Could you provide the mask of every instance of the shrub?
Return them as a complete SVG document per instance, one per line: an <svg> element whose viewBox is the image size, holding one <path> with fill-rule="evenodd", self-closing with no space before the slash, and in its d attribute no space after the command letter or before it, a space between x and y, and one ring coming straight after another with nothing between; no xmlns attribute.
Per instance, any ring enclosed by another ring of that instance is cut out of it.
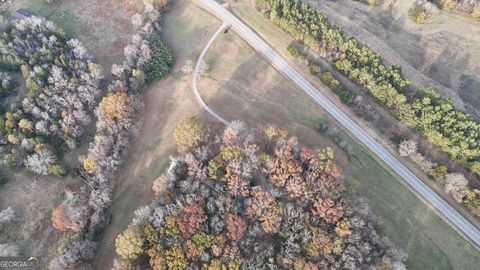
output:
<svg viewBox="0 0 480 270"><path fill-rule="evenodd" d="M426 17L427 17L425 8L422 6L416 3L415 3L409 11L408 13L411 19L415 22L420 24L424 24L426 21Z"/></svg>
<svg viewBox="0 0 480 270"><path fill-rule="evenodd" d="M170 48L165 45L161 40L159 35L156 35L151 42L151 46L153 50L153 52L150 60L144 65L143 70L145 74L147 83L153 82L155 80L161 78L167 74L174 63L174 57L172 52Z"/></svg>
<svg viewBox="0 0 480 270"><path fill-rule="evenodd" d="M58 177L63 177L67 175L67 171L65 167L61 165L57 164L53 164L48 167L48 173L51 175Z"/></svg>
<svg viewBox="0 0 480 270"><path fill-rule="evenodd" d="M323 72L325 73L321 73L320 77L321 81L325 83L334 93L338 95L342 102L348 105L353 103L355 96L355 94L343 87L341 83L333 77L333 74L329 72Z"/></svg>
<svg viewBox="0 0 480 270"><path fill-rule="evenodd" d="M431 174L432 177L437 180L440 179L441 179L447 175L448 174L448 170L446 166L444 165L438 165Z"/></svg>
<svg viewBox="0 0 480 270"><path fill-rule="evenodd" d="M288 53L289 51L290 56L291 56L296 59L299 58L300 58L301 55L299 49L292 45L289 45L287 48Z"/></svg>

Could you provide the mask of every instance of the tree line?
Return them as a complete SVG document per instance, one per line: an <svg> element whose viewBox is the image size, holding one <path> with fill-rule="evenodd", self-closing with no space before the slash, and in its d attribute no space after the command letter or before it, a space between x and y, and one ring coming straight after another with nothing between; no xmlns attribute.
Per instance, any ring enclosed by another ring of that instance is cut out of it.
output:
<svg viewBox="0 0 480 270"><path fill-rule="evenodd" d="M49 262L50 269L77 269L90 268L90 261L93 257L97 245L103 231L108 224L114 186L114 173L119 167L130 145L130 137L138 128L135 119L136 114L142 107L140 91L146 84L167 74L173 64L174 60L172 51L159 39L161 11L170 2L163 0L144 1L144 11L140 14L135 14L132 18L132 23L137 32L132 37L132 42L125 47L124 52L125 59L122 64L113 64L112 69L113 81L107 86L108 92L102 99L95 110L97 119L95 136L89 147L87 156L83 159L81 167L78 171L80 177L86 184L77 189L69 190L65 199L52 213L52 222L54 227L61 231L68 232L69 237L63 238L54 252L56 256Z"/></svg>
<svg viewBox="0 0 480 270"><path fill-rule="evenodd" d="M277 25L310 48L327 52L333 63L334 67L350 79L361 86L380 102L393 110L404 123L417 130L433 144L449 154L452 158L461 160L470 170L480 175L480 124L470 117L467 113L457 110L450 100L440 97L436 90L430 88L412 89L407 79L402 76L400 67L383 65L381 55L375 52L365 45L358 42L352 37L348 37L338 28L331 24L323 13L299 0L255 0L258 9Z"/></svg>

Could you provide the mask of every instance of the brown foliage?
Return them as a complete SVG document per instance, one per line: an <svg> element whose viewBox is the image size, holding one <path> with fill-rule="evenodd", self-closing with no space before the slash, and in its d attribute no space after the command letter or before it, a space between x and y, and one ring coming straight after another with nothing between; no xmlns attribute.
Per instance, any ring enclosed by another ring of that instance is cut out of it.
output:
<svg viewBox="0 0 480 270"><path fill-rule="evenodd" d="M336 223L343 215L343 210L341 204L329 199L324 200L320 199L315 202L313 206L314 206L313 214L320 217L326 222L331 224L332 223Z"/></svg>
<svg viewBox="0 0 480 270"><path fill-rule="evenodd" d="M227 218L226 224L227 226L227 235L230 240L237 241L241 239L245 233L246 231L246 223L242 218L242 217L229 214Z"/></svg>
<svg viewBox="0 0 480 270"><path fill-rule="evenodd" d="M261 189L257 189L252 192L253 197L247 199L245 203L246 207L246 213L251 217L257 218L259 220L263 230L267 233L274 233L278 231L282 218L282 209L276 204L272 195L268 192L262 191Z"/></svg>
<svg viewBox="0 0 480 270"><path fill-rule="evenodd" d="M152 187L152 189L154 192L155 196L158 196L167 191L168 183L170 180L168 175L166 174L162 174L161 176L154 180Z"/></svg>
<svg viewBox="0 0 480 270"><path fill-rule="evenodd" d="M203 253L203 249L197 247L193 241L191 240L187 240L186 243L186 250L187 250L186 254L187 258L194 260L195 260L200 257Z"/></svg>
<svg viewBox="0 0 480 270"><path fill-rule="evenodd" d="M53 227L63 232L65 232L71 229L75 228L74 224L70 218L67 214L66 206L62 203L52 211L52 213L51 218Z"/></svg>
<svg viewBox="0 0 480 270"><path fill-rule="evenodd" d="M192 153L188 153L185 157L185 161L187 165L188 169L188 175L195 178L199 180L203 180L207 178L207 169L202 164Z"/></svg>
<svg viewBox="0 0 480 270"><path fill-rule="evenodd" d="M197 204L191 204L183 207L183 214L176 220L178 224L180 232L186 237L189 237L196 233L200 227L207 219L207 217L202 207Z"/></svg>
<svg viewBox="0 0 480 270"><path fill-rule="evenodd" d="M302 147L299 154L301 162L309 163L314 157L315 159L315 151L314 153L313 149L306 147Z"/></svg>
<svg viewBox="0 0 480 270"><path fill-rule="evenodd" d="M305 180L301 177L294 177L286 183L285 189L290 193L288 194L294 198L299 198L304 197L302 198L308 199L311 197L310 190Z"/></svg>
<svg viewBox="0 0 480 270"><path fill-rule="evenodd" d="M240 168L238 168L239 163L231 163L227 166L226 171L227 171L225 175L222 179L222 181L226 182L228 191L230 193L237 196L238 195L247 196L249 193L249 181L241 177L239 172Z"/></svg>
<svg viewBox="0 0 480 270"><path fill-rule="evenodd" d="M238 135L239 135L237 130L231 127L227 127L224 132L223 135L223 142L228 145L236 144L238 141Z"/></svg>
<svg viewBox="0 0 480 270"><path fill-rule="evenodd" d="M225 250L226 240L224 236L225 235L217 235L214 239L212 247L211 246L213 256L218 257L222 255L224 248Z"/></svg>
<svg viewBox="0 0 480 270"><path fill-rule="evenodd" d="M274 150L274 157L270 157L267 161L267 171L269 174L269 180L273 182L277 186L284 187L289 179L298 178L301 174L303 170L300 163L294 159L293 152L293 148L297 145L297 141L295 137L291 137L291 138L287 140L282 138L278 140Z"/></svg>
<svg viewBox="0 0 480 270"><path fill-rule="evenodd" d="M134 112L131 99L128 94L122 91L123 92L110 92L104 97L100 103L101 112L107 124L111 124L115 121L129 118L133 116Z"/></svg>

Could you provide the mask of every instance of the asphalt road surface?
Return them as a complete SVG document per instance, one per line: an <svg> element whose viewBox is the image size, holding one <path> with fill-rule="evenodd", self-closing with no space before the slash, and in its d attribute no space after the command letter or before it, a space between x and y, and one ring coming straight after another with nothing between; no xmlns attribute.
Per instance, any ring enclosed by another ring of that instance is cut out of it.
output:
<svg viewBox="0 0 480 270"><path fill-rule="evenodd" d="M225 23L230 25L232 29L262 55L278 70L294 82L342 125L353 135L381 159L438 211L442 214L454 225L480 247L480 231L424 183L398 160L376 141L365 131L322 94L304 78L250 28L232 14L221 5L213 0L198 0L202 7L211 12Z"/></svg>

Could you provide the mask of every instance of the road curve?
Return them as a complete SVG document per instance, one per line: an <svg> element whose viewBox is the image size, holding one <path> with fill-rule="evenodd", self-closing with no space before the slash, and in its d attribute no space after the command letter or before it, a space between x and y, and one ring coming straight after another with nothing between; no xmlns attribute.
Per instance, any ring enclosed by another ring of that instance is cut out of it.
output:
<svg viewBox="0 0 480 270"><path fill-rule="evenodd" d="M304 78L250 28L224 8L224 7L213 0L198 0L202 7L214 14L226 24L231 25L232 29L270 62L278 70L294 82L352 134L381 159L438 211L442 214L453 224L476 244L480 247L480 231L424 183L398 160L368 134L336 106L323 95Z"/></svg>
<svg viewBox="0 0 480 270"><path fill-rule="evenodd" d="M228 126L228 122L220 116L208 106L202 98L198 90L197 85L197 80L200 73L200 68L204 57L214 41L221 32L225 30L229 24L223 23L211 38L207 44L204 48L196 63L195 68L193 74L192 85L192 89L194 93L196 99L200 106L202 107L210 114L219 121Z"/></svg>

